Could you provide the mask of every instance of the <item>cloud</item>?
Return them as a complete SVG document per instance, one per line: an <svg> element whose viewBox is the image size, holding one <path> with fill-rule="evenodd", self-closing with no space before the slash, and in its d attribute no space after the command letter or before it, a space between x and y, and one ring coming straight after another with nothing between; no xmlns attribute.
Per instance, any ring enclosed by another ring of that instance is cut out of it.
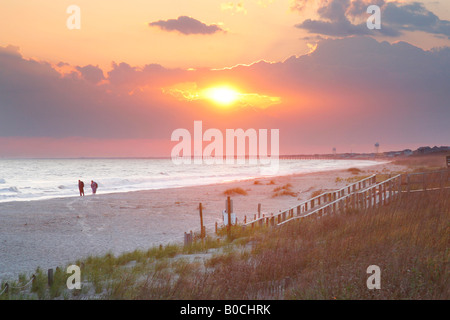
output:
<svg viewBox="0 0 450 320"><path fill-rule="evenodd" d="M98 66L86 65L88 66L81 67L77 66L76 68L81 74L83 78L89 82L96 84L105 79L104 76L102 69L101 70Z"/></svg>
<svg viewBox="0 0 450 320"><path fill-rule="evenodd" d="M407 31L422 31L433 34L444 35L450 39L450 21L446 20L442 20L432 12L426 9L422 3L417 2L402 4L395 2L389 2L384 6L382 16L385 22L391 26Z"/></svg>
<svg viewBox="0 0 450 320"><path fill-rule="evenodd" d="M293 11L297 11L302 12L307 6L309 2L309 0L291 0L290 5L290 9Z"/></svg>
<svg viewBox="0 0 450 320"><path fill-rule="evenodd" d="M311 33L332 36L375 35L381 35L393 37L397 37L401 35L403 31L421 31L450 38L450 21L440 19L433 13L425 8L423 4L419 2L407 3L395 2L387 2L383 0L324 0L320 2L316 12L320 19L306 19L300 23L296 24L295 27L306 30ZM366 20L369 16L366 11L368 5L378 5L381 10L381 29L369 30L366 25ZM306 7L315 5L311 0L298 0L291 3L291 10L298 11L303 13Z"/></svg>
<svg viewBox="0 0 450 320"><path fill-rule="evenodd" d="M233 13L231 14L240 13L247 14L247 10L245 8L243 3L241 2L235 3L231 1L228 2L224 3L222 3L221 6L220 5L222 11L227 11Z"/></svg>
<svg viewBox="0 0 450 320"><path fill-rule="evenodd" d="M161 20L154 22L149 23L149 26L154 26L159 28L165 31L177 31L185 35L197 34L201 34L205 35L212 34L219 32L224 31L222 28L217 25L208 25L200 21L190 17L186 16L181 16L176 19Z"/></svg>
<svg viewBox="0 0 450 320"><path fill-rule="evenodd" d="M78 67L84 76L79 77L77 72L67 76L60 73L49 63L23 58L19 53L4 48L0 48L0 128L0 137L48 137L61 138L65 137L126 138L143 138L161 131L158 122L171 117L164 109L166 105L161 101L155 101L151 96L147 98L144 105L136 96L122 95L123 91L111 84L97 85L96 80L100 79L97 73L97 67Z"/></svg>
<svg viewBox="0 0 450 320"><path fill-rule="evenodd" d="M448 106L450 87L450 48L423 50L405 42L392 43L380 42L365 35L340 39L322 39L311 54L291 57L279 62L261 62L219 70L200 69L191 71L180 69L172 69L156 64L133 66L123 62L114 63L110 72L102 72L104 79L98 83L98 67L72 67L78 72L67 78L48 62L25 59L14 47L0 48L0 137L15 137L11 141L36 138L61 139L76 137L86 140L170 140L171 132L177 128L191 128L194 120L204 120L205 127L223 129L229 128L279 128L281 152L291 147L296 152L308 152L314 148L329 151L333 148L352 144L373 146L375 142L408 146L414 143L433 144L448 144L450 110ZM240 108L219 108L208 100L196 96L201 90L227 83L235 87L243 100ZM114 143L109 141L108 155L113 156ZM261 108L245 107L245 101L249 106L258 105L266 106ZM82 148L76 142L72 148ZM77 156L73 149L68 155ZM19 144L27 149L29 143ZM0 156L5 154L4 149L0 149ZM68 143L66 150L70 149L71 139ZM123 144L118 143L116 148L122 148ZM124 149L116 154L123 155ZM16 154L22 154L14 147Z"/></svg>
<svg viewBox="0 0 450 320"><path fill-rule="evenodd" d="M186 83L178 83L172 86L162 89L163 93L172 96L181 101L196 101L200 100L207 101L214 101L214 91L221 90L231 90L233 93L233 98L235 101L231 104L240 108L247 107L265 109L271 106L281 103L281 97L269 96L264 94L258 93L241 92L232 88L224 87L220 86L214 87L209 86L200 88L196 82L188 82Z"/></svg>
<svg viewBox="0 0 450 320"><path fill-rule="evenodd" d="M21 55L20 52L20 48L16 46L9 45L5 47L0 47L0 55L4 56L19 57L20 59Z"/></svg>

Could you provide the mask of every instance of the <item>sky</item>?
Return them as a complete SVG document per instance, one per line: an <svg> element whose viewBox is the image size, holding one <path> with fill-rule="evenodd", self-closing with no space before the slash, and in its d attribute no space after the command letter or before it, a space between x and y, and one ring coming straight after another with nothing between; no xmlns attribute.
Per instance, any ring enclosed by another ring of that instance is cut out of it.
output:
<svg viewBox="0 0 450 320"><path fill-rule="evenodd" d="M204 129L280 129L280 154L290 154L339 152L373 152L375 143L379 142L381 151L411 149L426 145L450 145L450 1L329 0L253 0L241 1L191 0L151 1L147 0L107 1L1 0L0 8L0 157L128 157L169 156L174 144L170 134L179 127L193 131L194 121L202 121ZM369 5L377 5L381 11L381 29L368 29L366 22L371 14L366 11ZM67 23L75 12L66 10L73 4L80 9L80 29L69 29Z"/></svg>

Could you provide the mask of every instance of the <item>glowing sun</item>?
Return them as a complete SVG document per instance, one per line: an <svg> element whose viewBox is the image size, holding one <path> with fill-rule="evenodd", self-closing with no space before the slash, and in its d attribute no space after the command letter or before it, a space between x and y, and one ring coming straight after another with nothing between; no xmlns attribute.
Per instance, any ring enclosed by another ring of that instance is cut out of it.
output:
<svg viewBox="0 0 450 320"><path fill-rule="evenodd" d="M223 105L229 105L237 101L239 98L240 93L235 90L231 88L225 87L214 87L216 88L211 88L206 90L205 94L207 98L218 104Z"/></svg>

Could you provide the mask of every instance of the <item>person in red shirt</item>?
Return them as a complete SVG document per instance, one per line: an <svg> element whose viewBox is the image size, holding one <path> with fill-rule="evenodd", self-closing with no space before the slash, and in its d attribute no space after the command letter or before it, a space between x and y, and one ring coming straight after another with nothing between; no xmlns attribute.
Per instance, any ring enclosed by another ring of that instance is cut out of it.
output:
<svg viewBox="0 0 450 320"><path fill-rule="evenodd" d="M80 196L84 196L84 182L80 180L79 179L78 184L80 195Z"/></svg>

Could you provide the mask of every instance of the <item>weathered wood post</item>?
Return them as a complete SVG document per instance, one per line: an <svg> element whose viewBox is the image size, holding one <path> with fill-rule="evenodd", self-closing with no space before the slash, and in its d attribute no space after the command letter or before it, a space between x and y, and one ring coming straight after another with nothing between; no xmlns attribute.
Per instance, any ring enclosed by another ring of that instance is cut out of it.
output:
<svg viewBox="0 0 450 320"><path fill-rule="evenodd" d="M371 198L372 203L372 207L376 207L377 203L377 191L376 187L374 187L370 190L372 190L372 200Z"/></svg>
<svg viewBox="0 0 450 320"><path fill-rule="evenodd" d="M205 235L203 222L202 207L202 203L199 203L199 212L200 218L201 234L201 238L203 239Z"/></svg>
<svg viewBox="0 0 450 320"><path fill-rule="evenodd" d="M261 203L258 203L258 218L262 217L261 216Z"/></svg>
<svg viewBox="0 0 450 320"><path fill-rule="evenodd" d="M48 269L48 285L50 288L53 284L54 280L54 276L53 269Z"/></svg>
<svg viewBox="0 0 450 320"><path fill-rule="evenodd" d="M391 203L393 196L394 192L393 188L394 190L394 181L392 180L390 180L389 189L389 195L390 201Z"/></svg>
<svg viewBox="0 0 450 320"><path fill-rule="evenodd" d="M231 200L229 195L227 198L227 212L228 220L227 229L228 233L230 233L231 227Z"/></svg>
<svg viewBox="0 0 450 320"><path fill-rule="evenodd" d="M353 193L351 193L350 196L350 208L353 209L355 208L355 204L354 199L355 194Z"/></svg>
<svg viewBox="0 0 450 320"><path fill-rule="evenodd" d="M379 187L379 192L380 202L380 206L384 205L383 190L384 184L380 184Z"/></svg>
<svg viewBox="0 0 450 320"><path fill-rule="evenodd" d="M362 194L363 194L363 209L367 209L367 190L364 190Z"/></svg>

